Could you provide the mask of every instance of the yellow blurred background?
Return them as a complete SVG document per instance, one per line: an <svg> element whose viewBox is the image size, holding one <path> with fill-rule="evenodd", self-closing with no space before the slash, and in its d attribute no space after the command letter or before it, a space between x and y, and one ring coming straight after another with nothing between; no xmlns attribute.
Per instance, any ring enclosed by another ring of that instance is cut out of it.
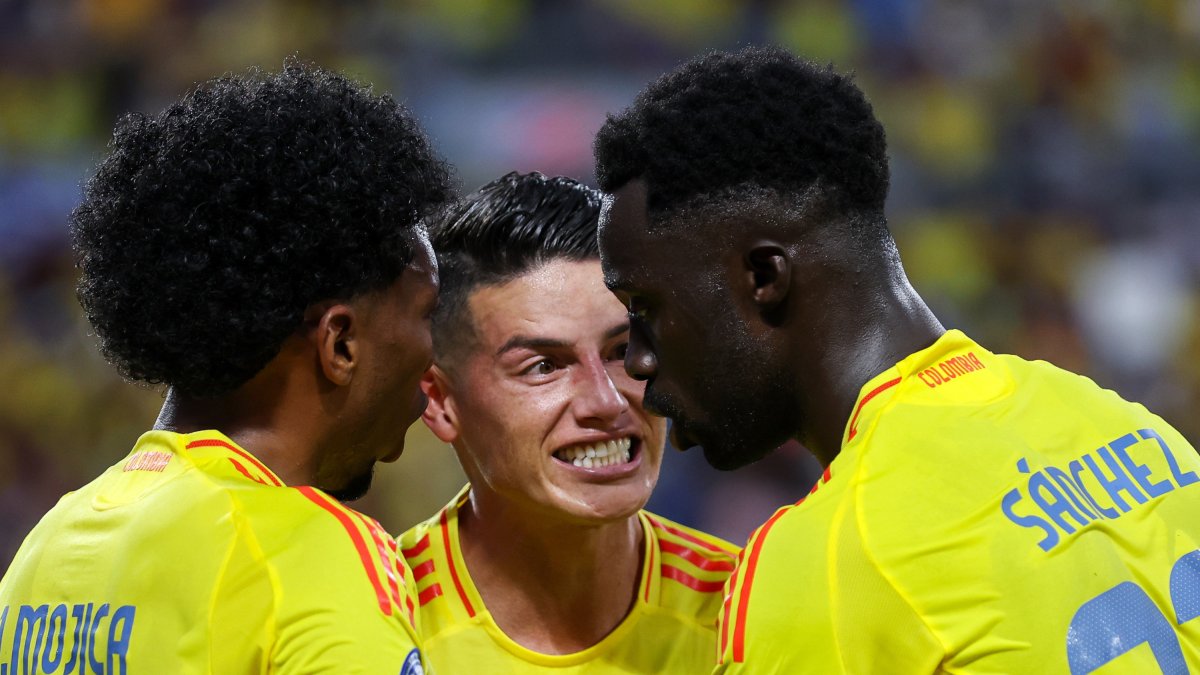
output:
<svg viewBox="0 0 1200 675"><path fill-rule="evenodd" d="M608 112L624 107L646 81L702 50L772 42L855 73L888 131L894 177L889 216L914 283L948 326L962 328L991 349L1051 360L1146 404L1194 440L1200 437L1200 324L1197 320L1200 250L1200 4L1186 0L978 0L968 3L946 0L351 0L0 0L0 477L0 572L34 523L65 491L78 487L122 455L155 418L162 393L122 382L99 356L73 296L74 272L65 223L120 114L132 110L156 112L202 79L256 65L275 70L289 54L343 71L393 94L413 109L469 190L512 169L592 179L590 140ZM764 462L734 474L717 475L695 454L670 453L652 506L662 514L740 541L777 506L803 496L816 466L801 448L790 446ZM373 493L359 505L397 533L442 506L464 481L451 452L418 424L399 463L380 468Z"/></svg>

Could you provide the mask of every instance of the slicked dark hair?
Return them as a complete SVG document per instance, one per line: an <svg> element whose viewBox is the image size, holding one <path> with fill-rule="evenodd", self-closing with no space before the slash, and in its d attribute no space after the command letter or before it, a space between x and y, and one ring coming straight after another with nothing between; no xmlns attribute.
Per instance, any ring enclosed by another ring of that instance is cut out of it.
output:
<svg viewBox="0 0 1200 675"><path fill-rule="evenodd" d="M191 396L215 396L232 391L253 377L277 354L285 339L301 324L305 309L319 300L346 299L392 285L412 260L411 241L427 212L453 198L449 167L435 154L411 113L387 95L379 96L341 76L293 61L273 75L256 71L206 82L155 117L132 113L119 120L108 154L87 186L83 202L71 216L71 230L82 276L76 292L99 339L101 351L128 379L165 384Z"/></svg>
<svg viewBox="0 0 1200 675"><path fill-rule="evenodd" d="M647 190L647 207L652 220L661 221L704 200L740 197L745 188L796 197L816 187L828 206L846 213L882 215L889 182L885 135L866 98L848 77L801 59L781 48L752 46L733 53L711 53L688 62L648 85L625 111L608 117L595 140L596 172L601 190L612 193L633 179L643 179Z"/></svg>
<svg viewBox="0 0 1200 675"><path fill-rule="evenodd" d="M439 304L432 317L435 357L444 364L451 354L474 338L474 327L468 305L470 294L481 287L503 284L554 260L582 261L599 259L597 228L602 196L599 192L567 177L549 177L537 172L523 174L512 172L485 185L450 208L431 228L431 240L438 259L440 283Z"/></svg>

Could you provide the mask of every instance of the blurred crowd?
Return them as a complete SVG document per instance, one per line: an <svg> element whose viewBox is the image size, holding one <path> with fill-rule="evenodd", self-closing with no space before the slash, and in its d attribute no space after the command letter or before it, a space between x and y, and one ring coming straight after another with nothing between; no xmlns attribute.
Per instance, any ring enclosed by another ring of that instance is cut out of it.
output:
<svg viewBox="0 0 1200 675"><path fill-rule="evenodd" d="M137 436L152 425L162 392L123 383L99 356L73 295L75 275L65 222L118 117L128 111L156 112L202 79L255 66L277 69L290 54L341 71L392 93L414 110L468 191L509 170L567 174L592 182L591 139L607 112L622 109L645 82L694 53L755 43L774 43L854 73L888 131L893 175L889 218L914 284L948 326L961 328L990 349L1053 361L1147 405L1194 441L1200 441L1200 232L1200 4L1187 0L974 0L453 0L0 0L0 466L0 572L35 521L66 491L76 488L128 451ZM802 497L818 468L802 448L791 443L773 457L736 474L716 475L697 453L669 453L652 507L662 514L741 542L776 507ZM405 458L380 470L375 491L359 505L399 532L446 502L464 481L451 452L422 428L412 429Z"/></svg>

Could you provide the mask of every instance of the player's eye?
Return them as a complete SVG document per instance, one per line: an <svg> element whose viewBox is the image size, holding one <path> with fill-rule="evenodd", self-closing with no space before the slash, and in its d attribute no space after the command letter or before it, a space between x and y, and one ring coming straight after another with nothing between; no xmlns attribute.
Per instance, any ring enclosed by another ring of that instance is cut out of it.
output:
<svg viewBox="0 0 1200 675"><path fill-rule="evenodd" d="M614 349L611 359L619 361L624 361L626 355L628 350L628 342L623 342Z"/></svg>
<svg viewBox="0 0 1200 675"><path fill-rule="evenodd" d="M525 369L524 374L543 375L547 375L551 374L557 370L557 366L548 359L540 359Z"/></svg>

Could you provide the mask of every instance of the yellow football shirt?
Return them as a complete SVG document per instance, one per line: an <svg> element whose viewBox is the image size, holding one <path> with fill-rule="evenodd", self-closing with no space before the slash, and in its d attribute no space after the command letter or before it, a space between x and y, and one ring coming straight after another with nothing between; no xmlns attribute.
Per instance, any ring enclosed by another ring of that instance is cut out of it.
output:
<svg viewBox="0 0 1200 675"><path fill-rule="evenodd" d="M423 671L414 626L415 597L408 592L410 575L393 541L375 521L346 507L314 487L289 487L251 454L213 430L184 435L153 430L142 436L131 453L88 485L62 498L27 537L0 585L0 675L39 673L378 673L414 675Z"/></svg>
<svg viewBox="0 0 1200 675"><path fill-rule="evenodd" d="M1081 377L1047 364L988 352L957 331L950 331L929 348L912 355L864 385L847 426L841 450L809 497L780 510L752 535L730 583L721 623L720 673L1183 673L1200 671L1200 460L1192 446L1162 419Z"/></svg>
<svg viewBox="0 0 1200 675"><path fill-rule="evenodd" d="M646 541L636 602L625 619L600 642L578 653L550 656L522 647L502 632L484 604L464 562L459 544L458 511L469 495L467 487L437 515L400 536L402 551L412 569L419 597L423 650L428 661L438 673L487 673L491 675L553 673L559 675L657 673L709 673L715 661L716 622L724 584L732 570L738 549L722 540L643 511L638 515Z"/></svg>

